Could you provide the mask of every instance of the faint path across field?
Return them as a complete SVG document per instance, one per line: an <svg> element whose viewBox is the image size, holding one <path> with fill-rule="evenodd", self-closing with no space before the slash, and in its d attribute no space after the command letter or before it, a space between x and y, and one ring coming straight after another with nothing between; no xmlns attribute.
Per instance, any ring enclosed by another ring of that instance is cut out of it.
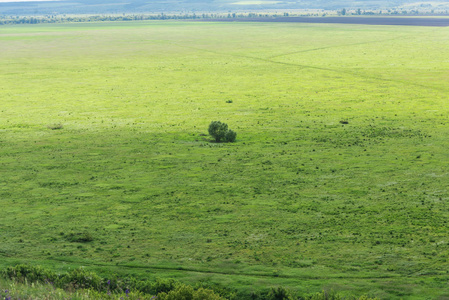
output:
<svg viewBox="0 0 449 300"><path fill-rule="evenodd" d="M274 60L277 58L294 54L332 48L374 43L376 43L398 39L398 37L392 39L377 40L365 42L326 47L315 48L298 51L279 54L265 58L239 54L232 54L224 52L210 50L198 47L196 47L167 40L164 41L175 46L192 49L199 51L225 56L230 56L266 62L267 63L279 64L293 67L301 69L306 69L306 68L338 73L348 74L353 76L372 80L388 82L395 82L407 86L413 86L433 90L448 92L447 87L443 88L439 87L430 86L424 83L420 83L403 80L388 78L383 78L378 75L372 75L360 72L356 70L346 70L302 64L291 62L285 62Z"/></svg>
<svg viewBox="0 0 449 300"><path fill-rule="evenodd" d="M319 274L313 275L305 273L306 274L284 274L261 272L228 271L204 269L198 268L178 267L150 265L143 266L128 264L120 264L112 265L107 263L95 262L90 262L84 261L82 266L99 267L104 267L112 269L118 268L131 270L132 269L137 269L157 271L177 272L209 274L214 275L235 276L269 278L280 278L304 280L313 280L346 279L371 280L376 279L410 278L415 276L424 277L430 276L438 278L447 276L445 274L429 274L421 273L416 271L412 273L406 274L391 273L389 274L375 274L375 273L362 276L341 273L334 275L327 275ZM73 263L73 260L61 258L51 258L50 260L68 263Z"/></svg>
<svg viewBox="0 0 449 300"><path fill-rule="evenodd" d="M276 22L309 23L327 23L350 24L377 25L387 25L410 26L433 26L442 27L449 26L449 18L437 17L274 17L272 18L263 17L259 18L233 18L211 19L203 19L200 21L230 22Z"/></svg>

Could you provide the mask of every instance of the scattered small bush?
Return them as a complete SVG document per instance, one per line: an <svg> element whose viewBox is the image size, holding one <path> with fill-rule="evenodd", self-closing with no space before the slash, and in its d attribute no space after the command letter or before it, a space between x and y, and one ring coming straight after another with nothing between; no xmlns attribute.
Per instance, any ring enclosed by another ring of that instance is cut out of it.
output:
<svg viewBox="0 0 449 300"><path fill-rule="evenodd" d="M234 142L236 139L237 133L231 130L228 130L228 125L219 121L212 121L209 126L208 131L210 135L214 138L217 143L222 142Z"/></svg>
<svg viewBox="0 0 449 300"><path fill-rule="evenodd" d="M82 243L86 242L90 242L94 240L93 236L87 231L83 231L85 232L73 233L73 232L66 235L66 239L70 242L78 242Z"/></svg>
<svg viewBox="0 0 449 300"><path fill-rule="evenodd" d="M193 287L186 285L182 284L175 289L167 293L161 293L157 294L157 299L160 300L220 300L225 299L216 294L211 290L200 288L198 290L194 290Z"/></svg>
<svg viewBox="0 0 449 300"><path fill-rule="evenodd" d="M96 273L87 271L82 268L77 268L79 269L75 269L61 278L61 283L65 286L72 286L78 288L87 288L87 289L91 288L95 290L101 290L102 284L102 278L97 275Z"/></svg>
<svg viewBox="0 0 449 300"><path fill-rule="evenodd" d="M345 297L338 294L334 291L322 291L324 292L317 293L307 297L304 298L307 300L341 300L345 299L350 300L380 300L377 298L371 298L367 296L355 297L353 296Z"/></svg>
<svg viewBox="0 0 449 300"><path fill-rule="evenodd" d="M39 266L32 266L21 264L14 267L8 267L2 272L4 277L11 279L16 279L20 281L24 281L25 279L30 282L39 282L54 281L57 279L57 275L53 272L49 270L43 268Z"/></svg>
<svg viewBox="0 0 449 300"><path fill-rule="evenodd" d="M47 128L52 130L56 130L63 129L63 125L60 123L55 123L57 124L48 125Z"/></svg>
<svg viewBox="0 0 449 300"><path fill-rule="evenodd" d="M159 279L159 278L155 280L157 281L141 281L136 283L135 286L139 291L150 294L167 293L175 288L178 284L179 283L172 279Z"/></svg>
<svg viewBox="0 0 449 300"><path fill-rule="evenodd" d="M292 294L286 289L282 287L278 287L276 288L271 288L267 296L267 300L293 300L294 298Z"/></svg>

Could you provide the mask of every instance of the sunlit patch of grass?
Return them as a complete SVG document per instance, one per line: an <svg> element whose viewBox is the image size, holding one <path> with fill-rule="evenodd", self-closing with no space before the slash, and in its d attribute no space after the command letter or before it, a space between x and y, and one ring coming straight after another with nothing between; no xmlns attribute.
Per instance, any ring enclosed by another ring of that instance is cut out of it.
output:
<svg viewBox="0 0 449 300"><path fill-rule="evenodd" d="M247 293L277 284L317 292L328 284L342 285L344 289L373 293L382 290L386 298L400 298L398 283L409 286L408 294L441 295L446 272L448 202L447 179L447 87L446 28L292 24L224 24L185 22L138 22L123 24L77 24L1 27L18 38L0 43L0 137L1 265L30 260L61 270L82 265L104 272L125 272L140 276L160 272L162 277L174 277L187 282L204 281L224 283ZM211 143L207 133L210 120L220 120L239 133L236 143ZM48 124L63 123L63 130L48 130ZM21 38L24 32L40 38Z"/></svg>

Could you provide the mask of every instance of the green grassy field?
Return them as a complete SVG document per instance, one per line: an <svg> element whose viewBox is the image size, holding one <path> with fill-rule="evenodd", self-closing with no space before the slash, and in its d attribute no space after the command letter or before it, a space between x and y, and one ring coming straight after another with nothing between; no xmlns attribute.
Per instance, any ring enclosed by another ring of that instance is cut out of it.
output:
<svg viewBox="0 0 449 300"><path fill-rule="evenodd" d="M0 27L0 268L24 261L63 271L82 265L106 276L110 272L146 277L175 278L187 283L204 282L218 283L246 294L281 284L303 294L329 288L354 295L367 294L387 299L448 299L449 231L449 149L449 84L449 28L261 23L138 22L134 23L68 24ZM224 121L238 134L236 144L213 144L206 135L210 121ZM93 242L73 242L73 236L92 236ZM52 130L59 123L64 128Z"/></svg>

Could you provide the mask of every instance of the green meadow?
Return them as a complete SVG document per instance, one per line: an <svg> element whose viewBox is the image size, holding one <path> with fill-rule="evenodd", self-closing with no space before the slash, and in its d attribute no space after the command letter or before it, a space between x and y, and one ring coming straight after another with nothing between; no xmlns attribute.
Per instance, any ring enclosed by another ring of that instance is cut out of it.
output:
<svg viewBox="0 0 449 300"><path fill-rule="evenodd" d="M0 269L23 262L63 272L81 266L107 277L111 273L147 278L174 278L187 284L203 283L216 284L235 290L242 297L280 285L302 294L332 289L347 295L368 295L386 299L448 299L449 272L449 104L449 28L282 23L214 23L157 21L147 22L0 26ZM211 121L225 122L238 134L236 143L214 143L206 131Z"/></svg>

